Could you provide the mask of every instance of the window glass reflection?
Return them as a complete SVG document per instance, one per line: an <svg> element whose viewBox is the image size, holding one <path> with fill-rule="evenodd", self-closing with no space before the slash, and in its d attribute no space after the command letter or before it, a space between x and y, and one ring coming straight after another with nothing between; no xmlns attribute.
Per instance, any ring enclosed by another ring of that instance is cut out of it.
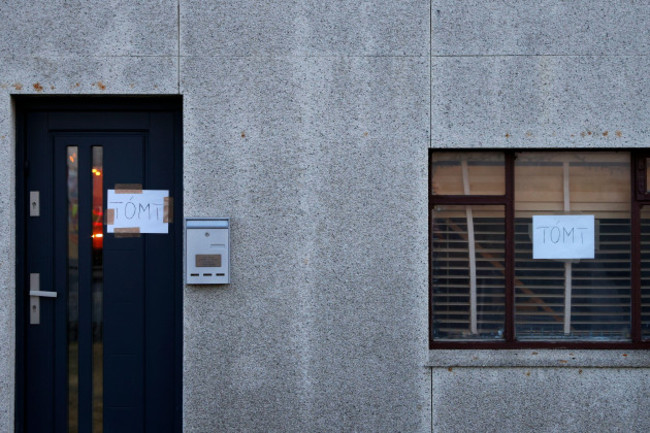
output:
<svg viewBox="0 0 650 433"><path fill-rule="evenodd" d="M95 145L92 149L92 184L93 188L92 207L92 302L93 375L93 433L103 433L103 161L103 148Z"/></svg>
<svg viewBox="0 0 650 433"><path fill-rule="evenodd" d="M67 187L68 209L68 269L67 274L68 288L68 322L67 327L68 345L68 433L78 433L78 401L79 379L78 373L79 369L78 359L78 320L79 316L78 307L79 284L78 253L79 249L78 240L79 221L78 208L78 150L76 146L67 146Z"/></svg>

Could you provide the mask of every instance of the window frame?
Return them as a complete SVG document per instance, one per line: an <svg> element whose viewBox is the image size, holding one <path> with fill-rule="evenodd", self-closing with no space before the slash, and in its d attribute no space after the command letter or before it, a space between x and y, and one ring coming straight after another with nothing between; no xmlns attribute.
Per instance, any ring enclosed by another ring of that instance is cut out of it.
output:
<svg viewBox="0 0 650 433"><path fill-rule="evenodd" d="M430 149L428 162L429 232L429 349L524 349L531 348L546 349L650 349L650 338L643 340L642 336L641 309L641 221L640 214L642 206L650 206L650 193L647 189L646 180L647 162L646 158L650 158L650 151L630 149L527 149ZM515 219L514 175L516 154L523 152L599 152L628 152L630 156L630 214L631 264L630 289L631 306L630 341L529 340L523 341L516 340L515 329ZM449 340L433 338L434 325L433 292L433 222L432 213L436 205L500 205L505 207L505 311L504 338L500 340ZM469 152L502 153L504 157L505 193L501 195L435 195L432 190L433 182L432 168L433 156L437 152L450 152L465 153Z"/></svg>

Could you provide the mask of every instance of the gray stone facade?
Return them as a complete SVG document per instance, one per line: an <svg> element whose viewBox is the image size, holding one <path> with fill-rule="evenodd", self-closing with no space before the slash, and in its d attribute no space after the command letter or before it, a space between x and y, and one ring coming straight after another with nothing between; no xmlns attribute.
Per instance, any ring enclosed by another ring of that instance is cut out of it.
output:
<svg viewBox="0 0 650 433"><path fill-rule="evenodd" d="M313 0L234 1L168 0L150 1L0 0L0 221L0 395L0 432L13 432L15 412L15 114L12 95L183 95L185 216L229 216L232 223L231 285L224 287L184 287L183 422L185 432L259 431L296 432L529 432L649 431L650 427L650 356L644 352L498 352L428 351L428 148L573 148L645 147L649 142L650 2L630 0L456 1L430 0L319 1Z"/></svg>

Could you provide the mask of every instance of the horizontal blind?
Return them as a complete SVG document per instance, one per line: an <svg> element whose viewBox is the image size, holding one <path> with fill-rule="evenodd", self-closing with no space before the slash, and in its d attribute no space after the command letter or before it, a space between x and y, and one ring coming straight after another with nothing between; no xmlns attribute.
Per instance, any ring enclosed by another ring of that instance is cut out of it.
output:
<svg viewBox="0 0 650 433"><path fill-rule="evenodd" d="M515 167L515 326L516 338L522 340L529 339L629 340L631 315L631 255L630 218L629 154L625 152L526 152L518 155ZM560 215L567 214L595 215L595 259L571 260L567 278L565 260L532 260L531 222L533 215ZM568 323L565 329L565 290L571 286Z"/></svg>
<svg viewBox="0 0 650 433"><path fill-rule="evenodd" d="M564 261L532 260L532 243L530 233L531 219L517 217L515 227L515 325L517 339L536 339L577 338L583 340L595 340L606 339L625 340L630 338L630 276L630 219L596 219L597 233L595 259L576 261L572 262L571 333L564 335L564 308L565 274Z"/></svg>
<svg viewBox="0 0 650 433"><path fill-rule="evenodd" d="M504 210L502 206L437 206L432 213L432 303L433 337L448 339L502 339L505 320L505 279L504 275L505 239ZM477 333L471 332L470 279L470 260L475 260L476 268L476 315ZM474 228L475 248L474 258L472 259L468 242L468 221L466 211L468 207L472 210L472 222Z"/></svg>

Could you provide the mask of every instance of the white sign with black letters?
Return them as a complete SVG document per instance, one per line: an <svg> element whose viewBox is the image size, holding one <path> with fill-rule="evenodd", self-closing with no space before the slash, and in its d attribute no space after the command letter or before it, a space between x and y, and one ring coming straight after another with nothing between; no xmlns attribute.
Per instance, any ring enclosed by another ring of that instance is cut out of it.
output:
<svg viewBox="0 0 650 433"><path fill-rule="evenodd" d="M107 192L107 233L114 233L116 229L126 229L137 228L139 233L168 233L167 208L166 204L169 196L169 191L165 190L145 190L135 193L121 193L109 189Z"/></svg>
<svg viewBox="0 0 650 433"><path fill-rule="evenodd" d="M535 215L533 219L533 259L593 259L595 254L595 242L594 215Z"/></svg>

